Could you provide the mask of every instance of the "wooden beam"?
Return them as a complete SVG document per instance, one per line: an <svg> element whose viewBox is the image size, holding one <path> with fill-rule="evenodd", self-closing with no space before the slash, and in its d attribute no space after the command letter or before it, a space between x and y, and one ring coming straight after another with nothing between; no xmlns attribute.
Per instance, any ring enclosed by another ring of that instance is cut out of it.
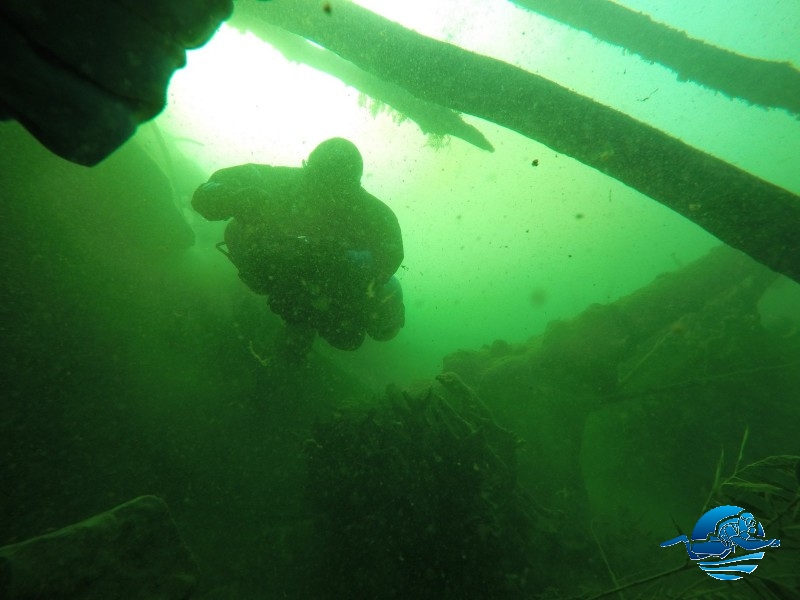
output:
<svg viewBox="0 0 800 600"><path fill-rule="evenodd" d="M458 113L442 106L419 99L403 88L367 72L332 52L310 42L302 37L260 20L246 20L237 12L229 22L230 26L250 31L275 48L288 60L305 64L336 77L344 83L377 101L393 108L402 118L414 121L424 134L439 137L450 136L458 138L486 151L493 152L494 148L486 137L475 127L465 122Z"/></svg>
<svg viewBox="0 0 800 600"><path fill-rule="evenodd" d="M235 10L247 12L249 18L261 19L309 39L383 79L402 86L417 97L494 122L544 144L614 178L673 209L728 244L739 249L774 270L800 282L800 197L697 149L657 129L545 79L505 63L420 35L350 3L337 3L326 12L316 0L296 0L291 3L257 3L241 1Z"/></svg>
<svg viewBox="0 0 800 600"><path fill-rule="evenodd" d="M800 72L788 62L777 62L744 56L690 37L684 32L654 21L648 16L606 0L510 0L515 4L572 27L586 32L600 40L620 47L649 61L654 61L674 71L680 80L690 80L708 88L753 104L784 109L795 115L800 115Z"/></svg>

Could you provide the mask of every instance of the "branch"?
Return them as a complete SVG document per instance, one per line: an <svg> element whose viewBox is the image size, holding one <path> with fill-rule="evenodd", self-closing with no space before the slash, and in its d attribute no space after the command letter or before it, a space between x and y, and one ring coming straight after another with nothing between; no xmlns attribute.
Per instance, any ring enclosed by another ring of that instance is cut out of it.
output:
<svg viewBox="0 0 800 600"><path fill-rule="evenodd" d="M800 282L800 197L690 146L676 138L548 80L502 62L415 33L350 3L338 3L330 13L321 10L316 0L296 0L291 3L238 3L237 10L250 10L250 18L259 18L313 41L379 77L404 88L418 98L498 123L621 181L678 212L729 245L742 250L761 263Z"/></svg>
<svg viewBox="0 0 800 600"><path fill-rule="evenodd" d="M647 60L657 62L675 72L680 80L689 80L732 97L739 98L751 104L785 109L794 115L800 115L800 72L788 62L777 62L747 57L706 43L690 37L685 33L654 21L649 17L609 1L599 0L510 0L514 4L588 33L601 41L618 46Z"/></svg>

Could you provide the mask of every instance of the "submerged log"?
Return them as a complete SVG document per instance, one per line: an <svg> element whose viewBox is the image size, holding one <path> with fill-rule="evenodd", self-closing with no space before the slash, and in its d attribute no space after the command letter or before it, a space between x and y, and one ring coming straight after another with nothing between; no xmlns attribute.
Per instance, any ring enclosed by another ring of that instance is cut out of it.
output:
<svg viewBox="0 0 800 600"><path fill-rule="evenodd" d="M457 137L481 149L494 152L493 146L479 130L465 122L458 113L440 105L420 100L398 85L383 80L347 61L330 51L320 47L297 35L262 21L245 22L237 13L229 22L231 26L250 31L274 47L288 60L302 63L336 77L347 85L356 89L377 101L391 107L399 113L402 120L409 119L415 122L425 135Z"/></svg>
<svg viewBox="0 0 800 600"><path fill-rule="evenodd" d="M680 213L726 243L741 250L771 268L800 282L800 197L688 145L678 139L546 79L510 65L415 33L352 4L339 3L329 12L323 11L315 0L297 0L292 3L239 3L237 9L249 19L261 19L309 39L376 75L401 86L419 98L495 122L572 157L628 185Z"/></svg>
<svg viewBox="0 0 800 600"><path fill-rule="evenodd" d="M761 411L772 395L779 404L787 397L772 389L792 389L800 359L800 344L793 353L781 343L787 341L765 331L758 323L758 301L778 276L738 251L721 246L682 269L656 278L652 283L608 305L593 305L572 320L551 322L545 332L519 345L499 341L478 351L460 351L444 358L443 370L455 372L487 403L500 425L511 429L527 443L519 450L520 472L545 505L570 508L564 490L570 491L573 501L581 500L577 492L583 485L580 462L586 423L589 415L634 401L675 408L703 402L719 407L714 432L732 431L730 423Z"/></svg>
<svg viewBox="0 0 800 600"><path fill-rule="evenodd" d="M0 548L0 597L7 600L39 598L78 599L86 600L110 598L180 600L190 597L197 578L197 568L179 534L164 502L155 496L143 496L89 519L54 532L19 543Z"/></svg>
<svg viewBox="0 0 800 600"><path fill-rule="evenodd" d="M598 39L639 55L645 60L657 62L674 71L680 80L689 80L753 104L784 109L795 115L800 115L800 72L789 63L764 60L745 56L708 44L681 31L656 22L648 16L609 1L597 0L590 2L583 0L511 0L514 4L588 33Z"/></svg>

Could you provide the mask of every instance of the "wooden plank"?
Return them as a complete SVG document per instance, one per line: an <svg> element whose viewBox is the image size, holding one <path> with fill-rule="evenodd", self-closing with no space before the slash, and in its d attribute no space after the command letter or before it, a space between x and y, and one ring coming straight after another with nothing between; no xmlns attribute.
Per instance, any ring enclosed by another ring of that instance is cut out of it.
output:
<svg viewBox="0 0 800 600"><path fill-rule="evenodd" d="M95 600L115 598L140 599L184 600L191 595L198 577L198 570L188 550L183 543L166 505L161 499L153 496L142 496L101 514L51 533L0 548L0 597L6 600L44 598Z"/></svg>

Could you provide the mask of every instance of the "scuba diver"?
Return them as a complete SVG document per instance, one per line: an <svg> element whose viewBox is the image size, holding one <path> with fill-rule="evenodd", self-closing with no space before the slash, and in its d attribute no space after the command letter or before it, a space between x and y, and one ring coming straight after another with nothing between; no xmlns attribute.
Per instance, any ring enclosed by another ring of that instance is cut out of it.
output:
<svg viewBox="0 0 800 600"><path fill-rule="evenodd" d="M404 307L400 282L393 276L403 260L403 246L400 228L396 216L388 206L362 188L363 159L356 145L342 138L331 138L319 144L300 168L250 164L221 169L195 191L192 200L193 208L208 220L231 220L225 229L224 242L218 245L238 269L240 278L256 293L268 296L269 308L285 322L280 352L288 362L303 362L317 333L335 348L352 351L360 347L366 335L381 341L392 339L404 324Z"/></svg>

